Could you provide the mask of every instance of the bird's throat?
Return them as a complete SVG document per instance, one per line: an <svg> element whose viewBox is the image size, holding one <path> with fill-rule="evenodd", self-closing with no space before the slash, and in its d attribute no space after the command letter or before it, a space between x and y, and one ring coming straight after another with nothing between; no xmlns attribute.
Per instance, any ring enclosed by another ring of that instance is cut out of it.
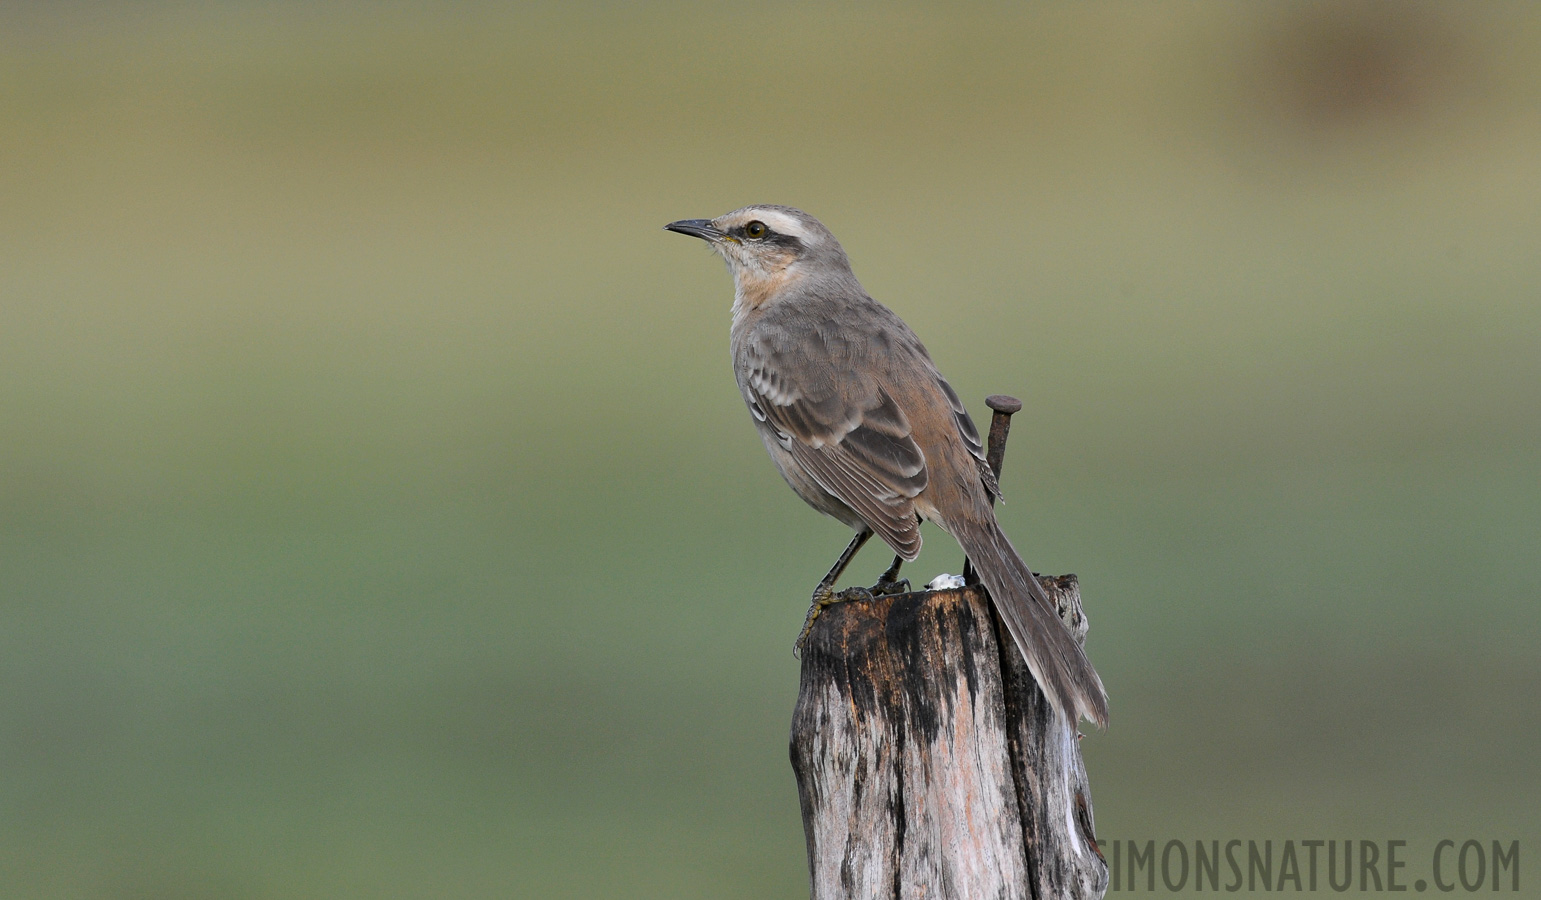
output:
<svg viewBox="0 0 1541 900"><path fill-rule="evenodd" d="M738 318L762 307L771 301L796 279L791 267L770 271L741 269L735 273L735 290L734 317Z"/></svg>

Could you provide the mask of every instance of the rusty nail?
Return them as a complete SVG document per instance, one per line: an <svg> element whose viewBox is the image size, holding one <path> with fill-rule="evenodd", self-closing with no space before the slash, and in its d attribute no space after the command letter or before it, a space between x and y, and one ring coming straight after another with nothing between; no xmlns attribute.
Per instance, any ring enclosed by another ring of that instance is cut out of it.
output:
<svg viewBox="0 0 1541 900"><path fill-rule="evenodd" d="M1022 409L1022 402L1016 398L1006 395L999 394L987 396L985 403L993 412L987 439L986 461L998 480L1002 471L1006 441L1009 434L1011 416ZM970 560L965 559L964 574L965 583L971 585L978 583L977 575Z"/></svg>
<svg viewBox="0 0 1541 900"><path fill-rule="evenodd" d="M999 394L986 397L986 404L993 412L987 443L987 461L997 478L1001 477L1006 441L1009 433L1011 416L1022 409L1022 402L1014 397Z"/></svg>

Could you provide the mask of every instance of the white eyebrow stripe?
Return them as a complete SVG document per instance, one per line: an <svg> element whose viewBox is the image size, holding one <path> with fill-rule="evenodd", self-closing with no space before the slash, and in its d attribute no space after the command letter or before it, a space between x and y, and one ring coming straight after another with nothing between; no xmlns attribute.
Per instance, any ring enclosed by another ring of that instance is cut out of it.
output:
<svg viewBox="0 0 1541 900"><path fill-rule="evenodd" d="M790 215L774 210L755 210L752 215L764 222L775 232L795 236L806 241L813 239L806 229L798 219Z"/></svg>

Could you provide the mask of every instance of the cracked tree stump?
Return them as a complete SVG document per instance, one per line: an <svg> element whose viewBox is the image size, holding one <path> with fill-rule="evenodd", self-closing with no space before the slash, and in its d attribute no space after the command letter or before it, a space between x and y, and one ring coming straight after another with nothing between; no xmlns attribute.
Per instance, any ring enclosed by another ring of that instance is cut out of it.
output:
<svg viewBox="0 0 1541 900"><path fill-rule="evenodd" d="M1108 883L1107 866L1095 844L1090 796L1076 729L1055 716L981 586L846 601L828 608L815 624L803 654L800 691L792 722L791 756L799 787L813 898L1049 899L1102 897ZM1075 575L1040 579L1079 642L1087 633Z"/></svg>

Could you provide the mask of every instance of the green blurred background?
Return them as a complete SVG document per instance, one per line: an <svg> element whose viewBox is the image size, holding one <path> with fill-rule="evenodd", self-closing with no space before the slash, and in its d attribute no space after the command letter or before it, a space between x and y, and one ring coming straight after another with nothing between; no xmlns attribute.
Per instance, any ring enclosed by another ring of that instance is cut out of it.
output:
<svg viewBox="0 0 1541 900"><path fill-rule="evenodd" d="M812 586L849 536L796 501L763 456L726 364L730 283L719 261L661 225L764 201L805 207L839 234L868 290L908 318L981 421L988 392L1024 398L1006 471L1004 524L1036 569L1080 574L1092 628L1089 650L1112 694L1112 728L1083 742L1103 838L1409 839L1414 876L1435 839L1541 838L1541 661L1541 7L1490 3L816 5L804 3L565 4L537 7L125 1L0 6L0 896L27 898L801 897L806 893L804 846L785 741L798 675L790 650ZM962 565L953 542L929 527L918 580ZM870 549L851 571L865 583L887 562Z"/></svg>

